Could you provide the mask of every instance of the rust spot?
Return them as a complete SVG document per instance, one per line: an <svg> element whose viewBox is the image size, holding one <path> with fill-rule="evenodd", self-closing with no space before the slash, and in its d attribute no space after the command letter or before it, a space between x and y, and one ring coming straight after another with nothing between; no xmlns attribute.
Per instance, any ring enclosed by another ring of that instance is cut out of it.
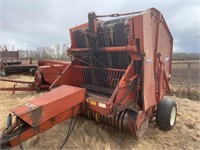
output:
<svg viewBox="0 0 200 150"><path fill-rule="evenodd" d="M38 108L32 111L31 112L32 126L36 127L37 125L38 127L38 123L39 125L42 117L42 107L38 107Z"/></svg>

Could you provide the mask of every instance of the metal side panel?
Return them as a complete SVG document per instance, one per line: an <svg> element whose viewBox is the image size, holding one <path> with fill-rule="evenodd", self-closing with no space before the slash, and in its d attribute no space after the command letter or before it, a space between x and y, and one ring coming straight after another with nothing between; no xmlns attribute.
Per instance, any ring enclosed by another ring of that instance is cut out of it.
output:
<svg viewBox="0 0 200 150"><path fill-rule="evenodd" d="M144 67L143 78L143 110L145 111L151 107L157 104L156 97L156 89L154 69L154 53L155 55L154 45L152 37L152 29L150 17L151 16L150 12L148 12L142 15L143 22L143 33L145 33L145 36L143 36L143 42L141 43L145 44L142 46L144 49L145 56L143 62Z"/></svg>
<svg viewBox="0 0 200 150"><path fill-rule="evenodd" d="M81 103L85 100L85 90L86 89L77 87L71 86L63 85L35 99L24 105L13 110L11 111L24 121L33 127L35 127L52 118L64 112Z"/></svg>
<svg viewBox="0 0 200 150"><path fill-rule="evenodd" d="M44 80L50 84L52 84L63 71L66 67L67 66L68 66L67 64L65 65L58 64L60 65L55 64L57 65L51 65L39 66L38 68L39 72L43 75Z"/></svg>

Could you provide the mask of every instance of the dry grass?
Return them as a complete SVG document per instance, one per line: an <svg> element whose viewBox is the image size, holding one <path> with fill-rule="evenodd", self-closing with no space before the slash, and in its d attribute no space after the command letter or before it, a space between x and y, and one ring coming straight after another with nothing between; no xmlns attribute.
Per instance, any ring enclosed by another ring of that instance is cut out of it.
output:
<svg viewBox="0 0 200 150"><path fill-rule="evenodd" d="M199 90L200 86L200 61L178 61L179 64L172 64L172 77L171 81L173 85L180 85L185 88L190 89L194 89ZM191 66L189 71L188 69L188 64L186 63L191 63ZM192 64L192 62L196 62L196 64Z"/></svg>
<svg viewBox="0 0 200 150"><path fill-rule="evenodd" d="M146 133L143 138L136 142L131 135L128 135L112 128L101 124L98 124L92 121L79 117L76 126L64 148L67 149L135 149L139 150L154 149L191 149L200 149L200 116L199 118L200 110L200 103L196 101L192 101L188 99L182 98L171 97L175 99L178 107L178 111L177 122L175 126L171 131L167 132L159 130L155 124L156 123L150 123L149 127ZM41 134L30 139L24 142L23 145L24 149L58 149L63 141L69 125L69 121L66 121ZM11 109L23 104L44 93L28 92L18 92L14 95L10 92L0 92L0 132L5 127L6 117L10 110ZM26 80L30 80L33 78L21 76L15 76L11 78L16 78ZM18 146L12 149L19 149ZM4 84L0 82L0 87Z"/></svg>
<svg viewBox="0 0 200 150"><path fill-rule="evenodd" d="M171 92L177 97L183 98L187 98L191 100L200 101L200 90L197 88L190 88L175 84L174 83L171 89Z"/></svg>

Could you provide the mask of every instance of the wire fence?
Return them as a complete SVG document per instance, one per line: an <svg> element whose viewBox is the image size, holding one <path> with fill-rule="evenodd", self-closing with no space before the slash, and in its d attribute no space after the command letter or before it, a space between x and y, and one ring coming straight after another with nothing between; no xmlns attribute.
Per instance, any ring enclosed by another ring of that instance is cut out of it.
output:
<svg viewBox="0 0 200 150"><path fill-rule="evenodd" d="M200 61L173 61L172 66L172 76L171 81L170 81L172 85L177 85L181 86L185 88L192 89L200 89Z"/></svg>

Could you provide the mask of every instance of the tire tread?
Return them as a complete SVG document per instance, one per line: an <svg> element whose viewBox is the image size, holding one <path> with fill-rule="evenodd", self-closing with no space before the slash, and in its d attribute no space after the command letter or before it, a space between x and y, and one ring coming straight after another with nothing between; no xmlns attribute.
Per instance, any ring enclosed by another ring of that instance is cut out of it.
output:
<svg viewBox="0 0 200 150"><path fill-rule="evenodd" d="M177 111L177 107L175 101L170 98L163 98L158 105L156 112L156 123L162 131L163 130L170 130L172 127L173 129L173 127L175 123L171 126L170 123L170 115L171 111L174 106L176 107L176 111ZM175 117L175 121L176 123L176 119Z"/></svg>

